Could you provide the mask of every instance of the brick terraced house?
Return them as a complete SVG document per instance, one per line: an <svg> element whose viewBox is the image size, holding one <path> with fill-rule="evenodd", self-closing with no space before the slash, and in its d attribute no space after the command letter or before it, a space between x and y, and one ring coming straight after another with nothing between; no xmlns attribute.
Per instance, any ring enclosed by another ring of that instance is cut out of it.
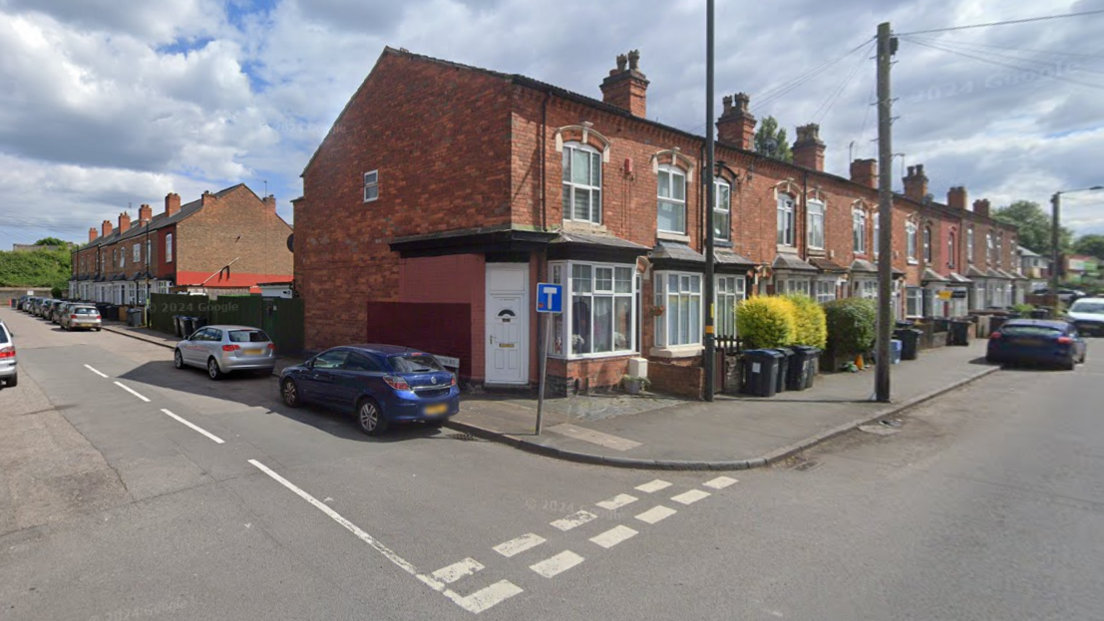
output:
<svg viewBox="0 0 1104 621"><path fill-rule="evenodd" d="M241 294L259 291L257 283L292 280L293 261L288 241L293 229L277 215L275 197L260 198L243 183L214 193L206 192L198 199L182 205L179 194L169 193L164 200L164 210L156 216L148 203L140 206L136 223L127 212L120 214L116 225L105 219L100 230L89 228L89 242L73 252L69 298L125 305L145 304L147 289L152 293L202 291L214 294Z"/></svg>
<svg viewBox="0 0 1104 621"><path fill-rule="evenodd" d="M398 343L417 343L427 333L459 333L466 379L488 385L534 385L537 379L538 318L534 310L536 282L552 281L566 287L565 313L555 318L549 365L549 383L558 396L619 384L631 358L644 357L655 389L699 397L703 388L702 325L710 300L703 300L704 226L716 227L716 299L718 335L735 332L735 302L755 293L804 292L823 302L845 296L876 296L876 263L888 254L894 266L898 316L946 316L1007 304L1016 274L1016 231L989 218L987 200L967 208L965 188L952 188L945 205L931 198L922 166L910 167L904 195L894 195L894 247L884 252L877 247L876 161L856 160L847 178L824 171L825 147L815 123L798 128L793 165L752 152L755 124L746 95L726 96L718 123L716 202L706 207L702 184L705 138L646 119L647 81L635 52L621 57L602 83L600 101L519 75L503 74L386 48L304 170L304 196L295 201L297 290L305 300L307 348L318 349L381 334ZM410 330L410 314L424 318L416 329Z"/></svg>

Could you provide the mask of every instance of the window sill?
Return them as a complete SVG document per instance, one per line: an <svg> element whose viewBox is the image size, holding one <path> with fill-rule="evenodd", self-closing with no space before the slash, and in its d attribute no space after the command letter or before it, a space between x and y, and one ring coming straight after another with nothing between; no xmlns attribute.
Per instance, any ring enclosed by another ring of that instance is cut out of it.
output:
<svg viewBox="0 0 1104 621"><path fill-rule="evenodd" d="M919 261L916 259L911 259L911 258L907 260L907 264L910 265L919 265Z"/></svg>
<svg viewBox="0 0 1104 621"><path fill-rule="evenodd" d="M576 220L564 219L562 226L562 230L569 232L588 233L594 233L607 234L608 230L603 224L599 224L583 220Z"/></svg>
<svg viewBox="0 0 1104 621"><path fill-rule="evenodd" d="M733 248L734 244L729 240L724 240L714 239L714 247L729 248Z"/></svg>
<svg viewBox="0 0 1104 621"><path fill-rule="evenodd" d="M649 351L649 355L657 358L682 358L693 357L701 355L704 349L703 345L679 345L681 346L661 347L654 347Z"/></svg>
<svg viewBox="0 0 1104 621"><path fill-rule="evenodd" d="M682 234L671 232L657 231L656 239L661 240L683 242L689 244L691 240L690 236Z"/></svg>
<svg viewBox="0 0 1104 621"><path fill-rule="evenodd" d="M549 353L549 357L555 359L562 360L566 362L573 362L593 360L600 360L612 358L619 358L638 357L640 353L633 351L618 351L616 352L608 352L585 354L574 354L570 356L566 356Z"/></svg>
<svg viewBox="0 0 1104 621"><path fill-rule="evenodd" d="M796 246L790 245L780 244L776 244L776 248L777 252L780 252L792 254L797 254L798 251Z"/></svg>

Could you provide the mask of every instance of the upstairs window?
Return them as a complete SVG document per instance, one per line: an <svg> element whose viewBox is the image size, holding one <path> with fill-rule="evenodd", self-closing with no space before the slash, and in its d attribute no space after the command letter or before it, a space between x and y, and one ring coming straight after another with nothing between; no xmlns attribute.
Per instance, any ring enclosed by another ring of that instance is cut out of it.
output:
<svg viewBox="0 0 1104 621"><path fill-rule="evenodd" d="M777 244L784 246L795 246L795 202L793 197L787 194L779 194L777 201Z"/></svg>
<svg viewBox="0 0 1104 621"><path fill-rule="evenodd" d="M855 209L853 212L853 242L854 252L858 254L866 254L866 221L867 217L864 209Z"/></svg>
<svg viewBox="0 0 1104 621"><path fill-rule="evenodd" d="M169 263L173 262L174 253L173 244L173 233L168 233L165 237L165 243L164 241L165 249L165 261Z"/></svg>
<svg viewBox="0 0 1104 621"><path fill-rule="evenodd" d="M666 165L661 167L658 173L658 192L657 227L659 231L686 235L686 177L683 172L671 166Z"/></svg>
<svg viewBox="0 0 1104 621"><path fill-rule="evenodd" d="M918 231L916 223L908 222L906 225L906 235L907 257L908 261L912 262L916 262L917 258L917 247L918 243L917 236Z"/></svg>
<svg viewBox="0 0 1104 621"><path fill-rule="evenodd" d="M933 261L932 238L932 231L930 226L925 226L923 233L923 245L924 259L925 263L930 265Z"/></svg>
<svg viewBox="0 0 1104 621"><path fill-rule="evenodd" d="M966 246L966 255L968 263L974 263L974 258L975 244L974 229L972 225L967 229Z"/></svg>
<svg viewBox="0 0 1104 621"><path fill-rule="evenodd" d="M825 239L825 206L823 202L817 201L807 201L807 216L808 246L812 249L824 249Z"/></svg>
<svg viewBox="0 0 1104 621"><path fill-rule="evenodd" d="M564 144L562 169L563 197L563 212L565 220L587 221L597 224L601 224L601 154L593 148L578 143Z"/></svg>
<svg viewBox="0 0 1104 621"><path fill-rule="evenodd" d="M714 235L715 239L728 241L731 237L731 189L728 183L722 179L715 179L714 186L714 200L713 217Z"/></svg>
<svg viewBox="0 0 1104 621"><path fill-rule="evenodd" d="M880 249L880 218L878 215L874 215L871 219L873 232L872 239L872 253L875 258L879 257Z"/></svg>
<svg viewBox="0 0 1104 621"><path fill-rule="evenodd" d="M947 250L948 255L948 267L952 269L956 267L956 236L955 232L951 231L949 234Z"/></svg>
<svg viewBox="0 0 1104 621"><path fill-rule="evenodd" d="M987 252L986 257L987 263L993 263L994 247L994 238L992 233L989 231L986 235L986 248Z"/></svg>
<svg viewBox="0 0 1104 621"><path fill-rule="evenodd" d="M133 261L136 265L141 263L141 244L135 244L132 251L133 253Z"/></svg>
<svg viewBox="0 0 1104 621"><path fill-rule="evenodd" d="M378 169L364 173L363 178L363 202L371 202L377 200L379 195L379 180Z"/></svg>

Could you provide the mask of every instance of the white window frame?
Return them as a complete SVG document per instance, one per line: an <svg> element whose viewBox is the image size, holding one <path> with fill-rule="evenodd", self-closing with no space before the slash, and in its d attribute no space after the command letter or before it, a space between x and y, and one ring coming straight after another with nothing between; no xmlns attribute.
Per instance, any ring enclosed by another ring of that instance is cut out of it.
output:
<svg viewBox="0 0 1104 621"><path fill-rule="evenodd" d="M993 263L994 243L994 237L991 230L986 235L986 264L989 265Z"/></svg>
<svg viewBox="0 0 1104 621"><path fill-rule="evenodd" d="M133 247L133 258L132 256L133 262L137 265L141 264L141 243L136 243Z"/></svg>
<svg viewBox="0 0 1104 621"><path fill-rule="evenodd" d="M126 262L126 249L121 247L118 250L118 263L117 267L121 269L125 268Z"/></svg>
<svg viewBox="0 0 1104 621"><path fill-rule="evenodd" d="M366 203L378 200L379 196L379 171L377 169L363 173L363 202Z"/></svg>
<svg viewBox="0 0 1104 621"><path fill-rule="evenodd" d="M852 210L853 240L853 246L855 254L866 254L866 233L867 215L865 209L857 208Z"/></svg>
<svg viewBox="0 0 1104 621"><path fill-rule="evenodd" d="M656 305L664 308L664 312L656 317L655 336L655 347L660 348L672 348L698 346L702 344L704 309L702 302L703 292L703 275L698 273L671 271L656 271L654 277ZM677 324L678 334L671 338L670 331L672 321ZM678 291L671 292L672 278L677 283ZM693 311L696 300L697 312Z"/></svg>
<svg viewBox="0 0 1104 621"><path fill-rule="evenodd" d="M563 212L564 220L590 222L596 224L602 224L602 153L590 146L577 142L564 143L562 162L562 182ZM576 153L585 153L587 157L587 183L577 182L571 179L574 171L574 158ZM585 190L591 199L588 204L586 217L576 217L575 208L575 194L577 190ZM598 175L596 180L590 177L595 173Z"/></svg>
<svg viewBox="0 0 1104 621"><path fill-rule="evenodd" d="M807 244L810 249L823 250L825 247L825 237L826 233L825 226L826 206L824 202L819 200L806 200L806 207L807 231Z"/></svg>
<svg viewBox="0 0 1104 621"><path fill-rule="evenodd" d="M719 178L714 178L714 205L712 213L712 225L714 228L715 240L730 241L732 236L731 186L726 180ZM718 227L718 218L722 219L725 224L723 227Z"/></svg>
<svg viewBox="0 0 1104 621"><path fill-rule="evenodd" d="M639 314L636 269L635 263L600 263L585 261L556 261L548 264L551 282L564 285L565 296L563 313L554 316L554 342L548 353L553 357L573 360L630 355L638 352L637 328ZM576 345L572 328L575 324L574 309L579 297L590 300L590 343L592 348L595 341L595 298L610 299L610 351L576 353ZM618 348L617 311L619 300L629 300L630 318L628 333L620 336L626 347ZM585 286L581 281L577 282L574 274L576 266L589 268L589 279ZM607 288L599 286L598 272L609 269L611 279ZM629 290L617 290L627 270Z"/></svg>
<svg viewBox="0 0 1104 621"><path fill-rule="evenodd" d="M930 224L923 226L922 237L922 247L925 266L933 264L934 254L932 241L932 228Z"/></svg>
<svg viewBox="0 0 1104 621"><path fill-rule="evenodd" d="M659 166L657 177L657 231L661 233L668 233L682 235L686 235L688 223L687 196L688 186L686 172L677 167L667 164ZM676 209L681 207L682 214L682 230L663 229L660 225L659 211L665 203ZM662 175L670 175L669 188L670 196L662 196L662 185L659 180ZM682 199L678 198L673 191L676 186L676 179L681 183L682 191Z"/></svg>
<svg viewBox="0 0 1104 621"><path fill-rule="evenodd" d="M973 225L970 225L967 230L966 247L967 245L967 260L968 264L974 263L975 239L975 231Z"/></svg>
<svg viewBox="0 0 1104 621"><path fill-rule="evenodd" d="M812 277L802 277L791 275L786 275L776 278L775 287L775 295L782 295L796 293L811 296L813 290Z"/></svg>
<svg viewBox="0 0 1104 621"><path fill-rule="evenodd" d="M173 233L167 233L165 236L165 263L172 263L174 259L173 237Z"/></svg>
<svg viewBox="0 0 1104 621"><path fill-rule="evenodd" d="M877 299L878 295L878 282L876 278L872 277L862 277L853 280L853 297L868 299Z"/></svg>
<svg viewBox="0 0 1104 621"><path fill-rule="evenodd" d="M924 296L922 287L906 287L906 317L923 317Z"/></svg>
<svg viewBox="0 0 1104 621"><path fill-rule="evenodd" d="M828 279L820 278L813 282L813 297L818 303L823 304L837 299L837 282L835 278Z"/></svg>
<svg viewBox="0 0 1104 621"><path fill-rule="evenodd" d="M871 218L872 224L872 256L876 259L880 256L880 219L879 214L874 213Z"/></svg>
<svg viewBox="0 0 1104 621"><path fill-rule="evenodd" d="M918 263L917 255L918 245L918 241L917 237L918 233L918 227L916 223L912 222L906 222L906 239L907 261L912 264Z"/></svg>
<svg viewBox="0 0 1104 621"><path fill-rule="evenodd" d="M796 234L796 202L793 196L780 192L777 197L777 204L776 208L777 220L777 229L776 242L778 246L795 247L796 241L795 232Z"/></svg>
<svg viewBox="0 0 1104 621"><path fill-rule="evenodd" d="M956 268L957 235L956 231L953 230L949 232L947 249L948 255L947 262L948 268L952 270Z"/></svg>
<svg viewBox="0 0 1104 621"><path fill-rule="evenodd" d="M746 289L747 281L745 277L740 275L716 275L715 280L715 299L716 319L715 334L719 336L737 336L736 319L736 305L746 298Z"/></svg>

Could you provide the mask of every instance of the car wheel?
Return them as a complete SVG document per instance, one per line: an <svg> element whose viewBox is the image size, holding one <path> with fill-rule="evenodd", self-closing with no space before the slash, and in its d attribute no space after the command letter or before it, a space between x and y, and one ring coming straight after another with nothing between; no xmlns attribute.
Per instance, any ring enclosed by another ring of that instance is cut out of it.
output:
<svg viewBox="0 0 1104 621"><path fill-rule="evenodd" d="M216 360L213 357L208 360L207 366L208 376L213 380L218 381L225 375L220 369Z"/></svg>
<svg viewBox="0 0 1104 621"><path fill-rule="evenodd" d="M11 388L12 387L16 387L18 383L18 374L13 374L6 382L7 387Z"/></svg>
<svg viewBox="0 0 1104 621"><path fill-rule="evenodd" d="M1063 370L1072 371L1076 368L1076 359L1072 354L1068 361L1061 364L1061 367Z"/></svg>
<svg viewBox="0 0 1104 621"><path fill-rule="evenodd" d="M178 348L174 353L174 367L177 369L183 369L185 365L183 359L181 351Z"/></svg>
<svg viewBox="0 0 1104 621"><path fill-rule="evenodd" d="M371 399L363 399L359 404L357 411L357 418L359 426L364 433L370 436L377 436L382 434L387 430L388 424L377 403Z"/></svg>
<svg viewBox="0 0 1104 621"><path fill-rule="evenodd" d="M425 425L429 428L434 429L438 429L442 427L446 421L443 417L438 419L430 420L425 421Z"/></svg>
<svg viewBox="0 0 1104 621"><path fill-rule="evenodd" d="M281 385L281 395L284 403L291 408L296 408L300 406L302 402L298 386L291 378L285 378Z"/></svg>

